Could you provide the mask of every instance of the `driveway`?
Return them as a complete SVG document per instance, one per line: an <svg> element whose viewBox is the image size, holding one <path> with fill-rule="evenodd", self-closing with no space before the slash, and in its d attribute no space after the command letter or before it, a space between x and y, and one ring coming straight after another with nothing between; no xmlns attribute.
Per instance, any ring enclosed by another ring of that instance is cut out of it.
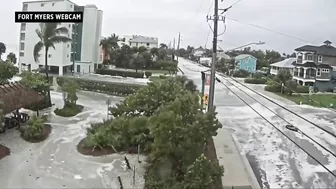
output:
<svg viewBox="0 0 336 189"><path fill-rule="evenodd" d="M217 116L224 128L231 130L234 137L239 143L242 154L246 154L260 184L264 188L336 188L336 179L321 166L269 124L238 98L224 86L217 82L215 92L215 104L217 108L218 115ZM285 129L286 123L274 114L236 88L222 77L218 75L218 77L238 95L278 128L291 138L332 171L336 172L336 158L301 134L295 133ZM300 129L334 153L336 153L336 139L303 120L266 100L250 91L230 81L250 95ZM297 105L281 98L276 97L262 91L261 86L254 86L254 89L280 103L287 108L299 114L314 123L335 133L336 113L327 109L310 107L305 105ZM209 68L201 67L181 58L178 66L185 72L186 76L192 79L201 89L201 76L200 71L208 70ZM221 137L221 129L216 137ZM205 91L210 90L207 86Z"/></svg>
<svg viewBox="0 0 336 189"><path fill-rule="evenodd" d="M120 176L122 180L124 188L132 188L132 176L133 170L123 171L123 160L124 156L116 154L102 157L97 157L83 156L77 152L76 146L80 140L86 136L86 129L91 123L100 122L107 118L107 111L106 100L111 97L112 105L123 99L119 97L112 97L102 94L87 92L78 92L79 101L77 102L85 107L83 112L71 118L64 118L57 116L52 112L56 107L45 111L50 113L49 121L53 128L52 132L48 139L42 143L32 144L22 140L17 130L12 130L0 136L0 142L11 149L12 153L0 161L0 188L119 188L119 183L117 177ZM131 155L126 155L128 158L132 167L136 165L136 179L135 188L142 188L144 183L143 175L144 173L143 163L139 164L137 160L137 156ZM59 107L63 107L62 93L58 92L52 91L52 102ZM145 157L140 157L143 161Z"/></svg>

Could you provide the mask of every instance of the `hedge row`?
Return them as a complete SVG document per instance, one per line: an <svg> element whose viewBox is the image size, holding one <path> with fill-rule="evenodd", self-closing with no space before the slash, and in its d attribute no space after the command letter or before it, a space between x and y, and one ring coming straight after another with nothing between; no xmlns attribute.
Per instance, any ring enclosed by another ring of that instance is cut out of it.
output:
<svg viewBox="0 0 336 189"><path fill-rule="evenodd" d="M263 88L267 91L272 92L281 92L281 85L268 85ZM295 88L296 89L291 92L295 93L309 93L309 87L305 86L301 86L299 85ZM284 91L285 93L289 93L289 90L291 89L285 88Z"/></svg>
<svg viewBox="0 0 336 189"><path fill-rule="evenodd" d="M133 94L140 88L144 86L132 84L118 83L102 81L87 80L79 78L58 77L57 79L57 83L60 87L61 86L63 85L65 80L71 80L69 79L76 81L80 87L81 90L96 92L112 95L119 96L124 96L128 95Z"/></svg>
<svg viewBox="0 0 336 189"><path fill-rule="evenodd" d="M140 71L136 72L135 71L117 70L110 69L104 68L100 68L96 69L96 74L106 75L115 76L129 77L138 78L143 78L145 73L146 78L150 77L152 74L152 72L144 72Z"/></svg>
<svg viewBox="0 0 336 189"><path fill-rule="evenodd" d="M243 81L246 83L255 84L266 84L267 80L266 78L247 78Z"/></svg>

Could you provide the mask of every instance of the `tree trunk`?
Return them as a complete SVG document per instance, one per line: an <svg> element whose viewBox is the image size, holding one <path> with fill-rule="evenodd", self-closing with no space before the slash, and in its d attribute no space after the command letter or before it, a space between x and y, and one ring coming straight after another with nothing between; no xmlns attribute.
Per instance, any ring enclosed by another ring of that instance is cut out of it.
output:
<svg viewBox="0 0 336 189"><path fill-rule="evenodd" d="M50 81L49 82L49 77L48 70L49 72L48 67L48 47L45 47L45 71L46 77L48 84ZM48 105L51 106L52 106L51 100L50 89L47 91L48 95Z"/></svg>

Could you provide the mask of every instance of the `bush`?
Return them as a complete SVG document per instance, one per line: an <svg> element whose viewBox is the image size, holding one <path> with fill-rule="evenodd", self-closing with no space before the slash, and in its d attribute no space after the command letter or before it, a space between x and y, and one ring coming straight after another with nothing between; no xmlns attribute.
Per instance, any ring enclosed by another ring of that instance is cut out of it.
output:
<svg viewBox="0 0 336 189"><path fill-rule="evenodd" d="M241 78L245 78L249 76L250 74L248 71L244 70L240 69L242 70L235 71L233 74L233 77Z"/></svg>
<svg viewBox="0 0 336 189"><path fill-rule="evenodd" d="M99 81L87 80L79 78L73 78L57 77L57 82L59 86L63 86L65 80L69 80L69 79L73 80L77 82L81 90L90 91L119 96L124 96L128 95L133 94L139 89L144 86L140 85L122 83L118 83Z"/></svg>
<svg viewBox="0 0 336 189"><path fill-rule="evenodd" d="M21 136L26 140L29 141L39 141L43 140L44 136L44 121L42 118L35 116L28 121L28 126L26 129L22 130Z"/></svg>
<svg viewBox="0 0 336 189"><path fill-rule="evenodd" d="M71 117L76 115L81 112L82 112L82 111L84 107L80 105L72 104L69 104L65 105L62 109L56 108L54 111L55 114L59 116L66 117Z"/></svg>
<svg viewBox="0 0 336 189"><path fill-rule="evenodd" d="M266 84L267 80L268 79L262 78L247 78L243 81L246 83L255 84Z"/></svg>
<svg viewBox="0 0 336 189"><path fill-rule="evenodd" d="M298 85L295 92L298 93L309 93L309 87L308 86L304 86Z"/></svg>
<svg viewBox="0 0 336 189"><path fill-rule="evenodd" d="M138 78L142 78L144 77L144 73L147 78L152 75L152 72L150 72L146 71L145 73L141 71L135 72L135 71L117 70L110 69L104 68L100 68L96 69L96 74L106 75L115 76L129 77Z"/></svg>
<svg viewBox="0 0 336 189"><path fill-rule="evenodd" d="M266 85L264 89L267 91L272 92L281 92L281 85L267 85L267 87Z"/></svg>

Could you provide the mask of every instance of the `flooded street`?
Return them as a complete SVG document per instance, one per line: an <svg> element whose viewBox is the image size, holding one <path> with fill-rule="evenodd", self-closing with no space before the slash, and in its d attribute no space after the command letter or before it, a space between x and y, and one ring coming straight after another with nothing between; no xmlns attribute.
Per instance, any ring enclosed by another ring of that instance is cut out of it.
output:
<svg viewBox="0 0 336 189"><path fill-rule="evenodd" d="M100 122L107 118L107 108L106 101L110 96L96 93L84 92L78 92L79 99L77 103L84 106L83 112L71 118L64 118L54 115L53 110L57 107L61 108L63 106L62 93L52 91L52 102L57 104L45 112L51 112L48 123L52 125L53 129L49 137L46 141L40 143L32 144L22 140L17 130L11 130L0 136L0 142L11 149L11 155L6 157L0 161L0 188L119 188L119 183L117 177L120 175L124 188L133 188L133 170L123 171L123 164L124 155L115 154L102 157L97 157L83 156L77 152L76 146L80 140L86 136L86 129L91 123ZM136 155L126 155L132 167L136 165L136 177L135 188L142 188L144 183L143 175L144 171L142 164L139 164ZM112 106L113 105L123 99L119 97L110 97ZM139 157L143 160L145 157Z"/></svg>

